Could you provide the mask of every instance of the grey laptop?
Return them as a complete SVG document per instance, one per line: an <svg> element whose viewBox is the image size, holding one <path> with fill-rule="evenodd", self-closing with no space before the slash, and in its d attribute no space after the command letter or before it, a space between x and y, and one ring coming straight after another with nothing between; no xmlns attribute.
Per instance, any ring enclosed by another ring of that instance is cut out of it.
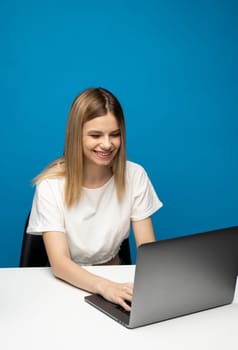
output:
<svg viewBox="0 0 238 350"><path fill-rule="evenodd" d="M138 248L137 255L132 304L130 313L126 312L119 306L107 301L99 295L94 294L85 297L85 301L91 304L128 328L134 328L220 306L228 304L233 301L238 270L238 226L230 228L160 241L142 245Z"/></svg>

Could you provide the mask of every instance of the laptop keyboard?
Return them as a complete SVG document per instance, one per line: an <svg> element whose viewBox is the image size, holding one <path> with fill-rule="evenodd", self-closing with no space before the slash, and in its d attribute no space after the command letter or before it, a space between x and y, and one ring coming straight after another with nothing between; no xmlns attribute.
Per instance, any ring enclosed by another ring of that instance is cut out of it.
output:
<svg viewBox="0 0 238 350"><path fill-rule="evenodd" d="M123 307L117 304L115 305L116 309L117 309L124 313L125 314L130 315L130 311L126 311ZM131 302L130 301L126 301L126 303L130 306L131 306Z"/></svg>

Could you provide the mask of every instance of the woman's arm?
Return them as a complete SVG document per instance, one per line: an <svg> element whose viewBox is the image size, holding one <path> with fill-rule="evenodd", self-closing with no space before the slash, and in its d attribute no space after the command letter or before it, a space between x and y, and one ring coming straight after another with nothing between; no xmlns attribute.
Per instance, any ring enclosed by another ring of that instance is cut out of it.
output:
<svg viewBox="0 0 238 350"><path fill-rule="evenodd" d="M51 266L53 274L57 277L81 289L86 290L92 293L96 293L101 295L106 299L120 305L129 312L130 308L126 302L126 300L131 302L132 296L132 283L120 283L114 282L93 274L74 262L73 261L70 256L67 240L64 233L60 232L46 232L42 235Z"/></svg>
<svg viewBox="0 0 238 350"><path fill-rule="evenodd" d="M132 222L132 226L137 247L142 244L145 243L147 243L155 241L155 237L154 232L152 221L150 217L147 218L143 220L135 221Z"/></svg>

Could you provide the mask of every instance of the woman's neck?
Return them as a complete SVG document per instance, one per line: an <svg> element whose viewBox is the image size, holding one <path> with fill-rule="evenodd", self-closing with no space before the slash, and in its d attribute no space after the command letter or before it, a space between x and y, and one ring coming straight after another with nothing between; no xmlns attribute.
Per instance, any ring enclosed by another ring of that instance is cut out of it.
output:
<svg viewBox="0 0 238 350"><path fill-rule="evenodd" d="M112 169L111 167L107 167L99 166L92 164L85 164L84 169L84 173L83 186L89 188L95 188L103 186L112 176L113 174Z"/></svg>

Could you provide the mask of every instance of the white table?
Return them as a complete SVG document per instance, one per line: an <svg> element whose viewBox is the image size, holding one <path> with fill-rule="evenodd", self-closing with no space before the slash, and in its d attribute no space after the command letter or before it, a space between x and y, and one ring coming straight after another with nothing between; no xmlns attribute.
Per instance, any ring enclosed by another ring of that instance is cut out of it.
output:
<svg viewBox="0 0 238 350"><path fill-rule="evenodd" d="M50 269L46 268L1 268L0 273L0 348L6 350L39 350L102 349L110 350L125 349L161 349L186 350L207 349L238 350L238 292L237 287L234 303L230 305L131 330L127 329L86 303L83 297L88 294L57 279L52 276ZM118 281L132 281L134 274L134 266L100 266L87 268L92 272Z"/></svg>

